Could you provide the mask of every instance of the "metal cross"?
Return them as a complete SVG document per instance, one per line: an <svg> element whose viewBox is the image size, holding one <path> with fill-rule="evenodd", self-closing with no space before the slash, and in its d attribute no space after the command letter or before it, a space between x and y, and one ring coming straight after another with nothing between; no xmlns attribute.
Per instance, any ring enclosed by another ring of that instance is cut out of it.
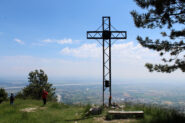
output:
<svg viewBox="0 0 185 123"><path fill-rule="evenodd" d="M111 46L114 42L112 44L111 39L126 39L127 37L127 32L125 31L120 31L114 30L116 31L111 31L111 27L113 27L115 29L111 24L110 18L109 16L105 16L103 17L102 18L102 31L87 31L87 39L97 39L95 40L101 39L103 40L102 43L98 41L102 46L103 48L103 105L104 107L104 102L105 92L106 88L109 88L109 106L111 106L112 95L111 88L111 56Z"/></svg>

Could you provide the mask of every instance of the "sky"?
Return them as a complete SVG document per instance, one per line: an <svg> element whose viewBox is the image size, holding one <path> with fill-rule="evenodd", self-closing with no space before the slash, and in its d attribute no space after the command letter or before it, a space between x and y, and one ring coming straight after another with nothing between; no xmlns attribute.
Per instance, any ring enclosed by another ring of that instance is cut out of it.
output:
<svg viewBox="0 0 185 123"><path fill-rule="evenodd" d="M102 24L102 16L110 16L112 25L119 30L127 31L127 39L116 41L112 47L112 79L113 83L132 82L182 82L185 78L181 70L170 74L158 73L155 72L151 73L144 67L145 62L154 63L160 63L160 58L157 52L144 48L138 44L136 37L142 34L142 37L149 36L154 39L161 38L159 32L163 30L157 29L153 30L137 28L135 27L132 16L130 14L131 10L136 10L139 12L144 12L131 0L28 0L1 0L0 3L0 80L18 82L21 80L27 81L28 73L36 69L43 69L48 76L50 81L54 83L67 82L88 82L101 83L102 79L102 48L96 40L86 40L86 32L95 30Z"/></svg>

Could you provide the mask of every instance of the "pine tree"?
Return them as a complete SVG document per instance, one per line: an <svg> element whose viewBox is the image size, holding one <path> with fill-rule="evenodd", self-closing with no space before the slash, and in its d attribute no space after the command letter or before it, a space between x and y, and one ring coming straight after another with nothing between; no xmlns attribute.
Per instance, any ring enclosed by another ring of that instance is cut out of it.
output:
<svg viewBox="0 0 185 123"><path fill-rule="evenodd" d="M153 40L148 37L142 38L141 36L137 36L137 39L142 46L159 52L161 57L164 64L156 64L146 63L145 65L149 70L151 72L153 71L170 73L178 69L179 69L183 72L185 72L185 44L183 40L185 39L185 0L135 0L136 4L143 9L144 9L148 12L140 14L136 11L134 10L130 13L133 17L136 27L141 28L147 28L152 29L156 28L165 29L167 26L167 31L165 32L160 32L161 34L165 39L161 40L162 39L157 39ZM177 25L182 28L178 30L176 25ZM168 53L170 57L165 57Z"/></svg>

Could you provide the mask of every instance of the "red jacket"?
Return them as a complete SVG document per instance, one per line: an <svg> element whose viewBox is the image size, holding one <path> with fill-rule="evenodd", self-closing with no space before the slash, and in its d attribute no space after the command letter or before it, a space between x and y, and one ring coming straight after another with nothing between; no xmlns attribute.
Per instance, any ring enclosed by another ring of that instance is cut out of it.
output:
<svg viewBox="0 0 185 123"><path fill-rule="evenodd" d="M45 99L47 98L48 92L43 90L42 94L42 98Z"/></svg>

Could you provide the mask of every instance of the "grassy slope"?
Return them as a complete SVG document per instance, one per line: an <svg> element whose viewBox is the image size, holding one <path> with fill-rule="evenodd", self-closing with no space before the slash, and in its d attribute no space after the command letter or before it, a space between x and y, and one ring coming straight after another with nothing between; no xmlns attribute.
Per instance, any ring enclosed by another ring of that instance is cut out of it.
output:
<svg viewBox="0 0 185 123"><path fill-rule="evenodd" d="M70 105L59 104L55 102L48 102L46 106L42 107L42 101L32 100L21 100L17 99L15 102L14 106L12 106L7 102L3 102L0 106L0 123L52 123L63 123L67 122L70 123L75 123L76 120L79 123L99 123L104 122L103 117L106 115L105 111L102 115L94 117L82 118L82 114L85 109L85 107L75 106ZM185 116L180 115L175 112L169 110L165 110L157 107L135 106L126 106L125 110L143 110L145 113L144 119L138 120L119 120L109 121L109 123L116 122L121 122L128 123L132 122L137 123L185 123ZM33 108L35 107L37 108L35 112L31 112L27 113L19 110L23 109L28 108Z"/></svg>
<svg viewBox="0 0 185 123"><path fill-rule="evenodd" d="M30 100L18 100L18 98L15 102L14 106L10 106L8 101L1 104L0 105L0 123L44 123L57 123L73 122L73 123L77 120L81 118L81 113L83 112L84 108L85 107L73 106L68 106L63 104L59 104L54 102L48 102L48 104L44 107L42 107L42 101ZM34 112L28 112L30 113L20 111L20 110L25 108L29 108L30 107L37 107L37 110ZM93 118L90 118L86 119L78 121L78 122L87 123L91 123L93 122Z"/></svg>
<svg viewBox="0 0 185 123"><path fill-rule="evenodd" d="M165 109L160 107L154 106L137 105L127 105L125 109L126 110L130 110L128 111L133 110L140 110L144 111L144 118L140 120L136 121L139 123L185 123L185 116L184 114L180 114L176 111L171 109Z"/></svg>

